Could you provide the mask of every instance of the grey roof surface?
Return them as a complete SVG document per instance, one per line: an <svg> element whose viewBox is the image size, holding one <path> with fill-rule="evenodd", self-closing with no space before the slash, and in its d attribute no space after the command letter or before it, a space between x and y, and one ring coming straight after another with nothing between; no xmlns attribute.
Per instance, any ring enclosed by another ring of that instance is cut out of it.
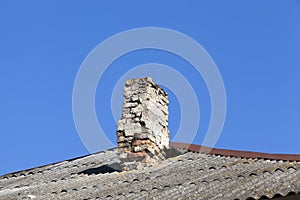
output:
<svg viewBox="0 0 300 200"><path fill-rule="evenodd" d="M0 177L0 199L6 200L13 199L250 199L269 198L300 193L300 161L289 161L234 157L191 152L186 152L183 154L166 160L159 164L141 169L124 172L119 172L109 167L119 162L119 158L117 154L117 149L113 149L71 160L5 175Z"/></svg>

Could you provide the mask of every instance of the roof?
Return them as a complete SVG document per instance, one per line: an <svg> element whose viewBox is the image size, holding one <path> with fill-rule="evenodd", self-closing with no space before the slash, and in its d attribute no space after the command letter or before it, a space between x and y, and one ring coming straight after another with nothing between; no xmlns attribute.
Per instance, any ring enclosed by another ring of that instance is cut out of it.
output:
<svg viewBox="0 0 300 200"><path fill-rule="evenodd" d="M294 161L300 161L300 154L278 154L262 153L246 151L231 150L223 149L209 148L204 146L192 144L188 144L175 142L172 142L171 145L173 148L177 148L186 149L189 151L196 152L206 152L209 154L213 154L225 156L229 156L245 158L254 158L269 159L273 160Z"/></svg>
<svg viewBox="0 0 300 200"><path fill-rule="evenodd" d="M180 155L174 155L159 164L141 169L122 172L117 171L113 166L120 162L116 148L74 159L0 176L0 199L123 199L143 199L147 198L154 199L254 199L287 196L294 198L300 198L300 155L262 154L248 152L214 149L209 153L199 153L200 146L177 143L170 143L176 150L180 150Z"/></svg>

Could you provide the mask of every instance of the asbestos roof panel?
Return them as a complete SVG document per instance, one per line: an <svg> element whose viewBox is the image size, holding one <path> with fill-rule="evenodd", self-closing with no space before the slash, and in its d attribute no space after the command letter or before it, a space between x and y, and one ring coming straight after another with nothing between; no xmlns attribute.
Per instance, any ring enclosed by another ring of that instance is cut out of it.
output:
<svg viewBox="0 0 300 200"><path fill-rule="evenodd" d="M112 149L106 151L71 160L6 175L0 177L0 199L104 199L143 199L147 198L154 199L244 199L251 198L258 199L261 197L285 196L292 193L299 194L300 190L300 161L291 161L275 160L255 158L246 158L190 152L168 159L159 164L146 168L124 172L119 172L113 168L114 164L120 162L116 149Z"/></svg>

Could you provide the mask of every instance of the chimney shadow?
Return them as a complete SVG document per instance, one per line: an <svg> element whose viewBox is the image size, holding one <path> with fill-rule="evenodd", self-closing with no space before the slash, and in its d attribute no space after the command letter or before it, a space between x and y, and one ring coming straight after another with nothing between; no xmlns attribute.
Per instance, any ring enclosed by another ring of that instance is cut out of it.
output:
<svg viewBox="0 0 300 200"><path fill-rule="evenodd" d="M99 174L103 174L117 172L121 172L125 170L122 170L122 163L119 163L115 162L117 163L108 164L97 167L87 169L79 172L78 174L92 175L93 174L97 175ZM169 148L171 149L164 149L164 154L166 158L166 159L176 157L185 153L186 152L183 152L174 148Z"/></svg>
<svg viewBox="0 0 300 200"><path fill-rule="evenodd" d="M115 172L119 172L123 171L121 169L120 163L112 163L114 164L109 164L100 166L95 168L90 168L80 172L77 174L84 174L89 175L96 174L94 175L100 174L111 173Z"/></svg>
<svg viewBox="0 0 300 200"><path fill-rule="evenodd" d="M179 149L172 148L168 148L170 149L166 149L164 150L166 158L166 159L176 157L181 155L185 153L186 153L186 152L178 150Z"/></svg>

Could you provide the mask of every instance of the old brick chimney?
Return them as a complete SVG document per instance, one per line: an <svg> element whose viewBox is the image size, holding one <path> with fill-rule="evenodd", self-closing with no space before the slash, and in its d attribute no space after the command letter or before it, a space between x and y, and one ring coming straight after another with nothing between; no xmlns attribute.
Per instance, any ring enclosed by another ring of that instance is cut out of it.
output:
<svg viewBox="0 0 300 200"><path fill-rule="evenodd" d="M117 139L121 160L123 164L123 169L126 170L137 168L140 166L148 166L165 159L165 149L169 148L169 141L170 135L168 127L168 97L166 92L155 83L150 76L145 78L138 78L130 80L127 80L124 89L124 100L122 112L122 118L118 121L117 134Z"/></svg>

